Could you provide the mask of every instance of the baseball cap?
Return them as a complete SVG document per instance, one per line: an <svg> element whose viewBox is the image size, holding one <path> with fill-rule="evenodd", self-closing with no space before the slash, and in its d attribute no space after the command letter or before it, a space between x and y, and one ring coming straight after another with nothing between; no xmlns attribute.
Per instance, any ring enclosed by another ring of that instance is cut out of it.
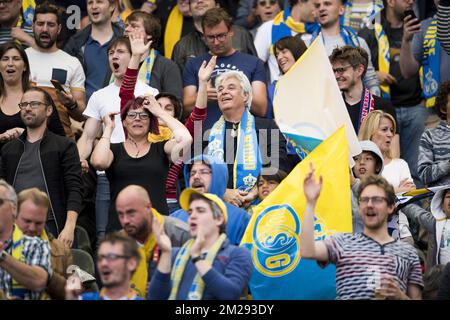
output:
<svg viewBox="0 0 450 320"><path fill-rule="evenodd" d="M189 201L192 194L197 194L204 198L205 198L215 203L221 210L224 218L224 222L226 223L228 218L227 213L227 209L224 202L220 199L217 195L209 193L203 193L196 190L192 188L186 188L181 194L179 199L180 205L181 206L183 210L188 211L189 209Z"/></svg>

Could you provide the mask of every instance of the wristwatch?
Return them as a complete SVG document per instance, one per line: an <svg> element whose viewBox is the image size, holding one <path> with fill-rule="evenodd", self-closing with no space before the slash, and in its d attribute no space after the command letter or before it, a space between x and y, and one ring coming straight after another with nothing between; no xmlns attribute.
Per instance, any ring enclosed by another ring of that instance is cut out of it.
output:
<svg viewBox="0 0 450 320"><path fill-rule="evenodd" d="M193 263L194 264L199 261L202 260L204 260L204 257L202 255L198 255L200 256L197 256L193 258L191 258L191 259Z"/></svg>
<svg viewBox="0 0 450 320"><path fill-rule="evenodd" d="M74 100L71 104L66 106L67 109L71 111L76 109L78 106L77 102L75 101Z"/></svg>
<svg viewBox="0 0 450 320"><path fill-rule="evenodd" d="M4 250L3 249L0 253L0 262L3 262L6 258L6 251Z"/></svg>

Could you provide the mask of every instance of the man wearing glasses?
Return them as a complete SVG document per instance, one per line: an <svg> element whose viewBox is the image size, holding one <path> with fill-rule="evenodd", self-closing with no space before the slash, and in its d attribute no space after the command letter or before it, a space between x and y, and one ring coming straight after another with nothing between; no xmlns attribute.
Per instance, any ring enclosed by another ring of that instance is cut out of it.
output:
<svg viewBox="0 0 450 320"><path fill-rule="evenodd" d="M67 246L71 248L74 238L74 232L78 214L81 208L82 196L81 165L75 142L67 137L58 136L47 130L47 121L53 111L53 102L49 94L41 88L33 87L24 92L19 106L21 118L26 128L20 137L7 143L1 150L1 160L0 177L4 179L9 183L19 192L26 189L35 187L46 193L50 201L50 207L46 224L47 231L60 240Z"/></svg>
<svg viewBox="0 0 450 320"><path fill-rule="evenodd" d="M194 30L182 37L175 45L171 57L178 65L182 72L186 63L190 58L194 58L204 54L209 51L209 46L204 37L204 31L202 27L202 20L208 10L219 6L217 0L189 0L189 6L193 19ZM233 25L232 28L234 34L232 38L232 46L238 51L256 56L256 50L253 44L252 38L249 32L241 26Z"/></svg>
<svg viewBox="0 0 450 320"><path fill-rule="evenodd" d="M369 176L361 184L359 188L359 211L364 225L362 233L344 233L332 235L323 241L314 241L314 219L315 207L322 188L322 176L317 183L312 163L311 169L304 180L304 192L306 199L306 206L300 238L300 250L303 258L316 260L320 266L325 266L330 262L336 265L336 287L337 299L397 299L401 300L420 299L423 286L423 282L418 255L414 247L400 240L394 240L388 233L388 216L395 211L395 194L392 186L383 178L379 176Z"/></svg>
<svg viewBox="0 0 450 320"><path fill-rule="evenodd" d="M370 92L363 80L367 70L369 56L366 51L360 47L344 46L334 49L330 56L330 60L337 83L341 91L356 134L358 134L361 124L367 114L374 110L382 110L390 114L396 119L396 115L394 107L391 102L374 95ZM394 138L396 142L394 145L399 148L399 137L397 133ZM399 150L395 151L399 154Z"/></svg>
<svg viewBox="0 0 450 320"><path fill-rule="evenodd" d="M183 76L183 103L185 113L190 113L193 109L199 85L198 70L204 61L209 61L213 54L217 56L216 66L212 74L210 83L207 90L207 117L203 124L203 130L211 128L214 123L220 118L221 114L218 105L217 93L214 79L220 74L230 70L238 71L242 71L250 81L252 89L253 95L252 105L250 110L253 115L264 117L267 110L266 77L263 62L255 56L240 52L233 46L234 31L231 18L225 10L220 8L212 8L207 11L203 17L202 22L202 26L204 38L209 48L209 52L194 58L188 60L185 66Z"/></svg>
<svg viewBox="0 0 450 320"><path fill-rule="evenodd" d="M200 155L190 160L185 166L185 173L186 188L192 188L200 192L214 194L223 200L224 195L227 187L228 175L228 169L226 163L218 163L208 156L204 155ZM249 222L250 216L242 209L224 200L228 213L228 220L226 232L228 238L232 244L239 245ZM188 223L189 213L181 208L170 215Z"/></svg>
<svg viewBox="0 0 450 320"><path fill-rule="evenodd" d="M107 235L100 243L97 258L97 267L103 286L100 292L87 292L80 295L81 287L80 280L74 275L69 278L66 285L66 300L142 300L130 286L131 277L136 270L141 258L138 251L138 247L135 241L128 237L114 233Z"/></svg>

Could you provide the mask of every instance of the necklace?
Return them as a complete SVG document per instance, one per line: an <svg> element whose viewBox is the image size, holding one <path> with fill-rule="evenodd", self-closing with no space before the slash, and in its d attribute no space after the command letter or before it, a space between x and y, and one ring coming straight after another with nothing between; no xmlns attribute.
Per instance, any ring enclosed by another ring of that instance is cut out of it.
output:
<svg viewBox="0 0 450 320"><path fill-rule="evenodd" d="M140 151L139 146L135 140L129 137L128 137L127 141L130 141L133 145L134 143L134 145L137 150L137 152L135 156L133 157L136 158L139 156Z"/></svg>

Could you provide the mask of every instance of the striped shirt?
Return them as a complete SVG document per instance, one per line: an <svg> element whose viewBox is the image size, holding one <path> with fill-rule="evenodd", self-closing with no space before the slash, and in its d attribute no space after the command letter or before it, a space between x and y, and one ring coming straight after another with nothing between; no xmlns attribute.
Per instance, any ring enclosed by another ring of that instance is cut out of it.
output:
<svg viewBox="0 0 450 320"><path fill-rule="evenodd" d="M52 274L50 258L51 257L49 243L37 237L33 237L23 236L22 240L23 244L22 257L21 261L28 265L42 267L49 275L50 278ZM0 268L0 291L2 289L7 296L13 296L12 287L12 276L2 268ZM26 290L24 299L31 300L39 300L41 292ZM10 255L12 252L12 241L10 240L6 250Z"/></svg>
<svg viewBox="0 0 450 320"><path fill-rule="evenodd" d="M421 138L419 147L418 166L418 173L421 180L426 186L436 186L450 184L450 125L445 121L441 121L439 125L435 128L426 129Z"/></svg>
<svg viewBox="0 0 450 320"><path fill-rule="evenodd" d="M437 37L445 51L450 55L450 1L446 0L441 0L438 10L437 15Z"/></svg>
<svg viewBox="0 0 450 320"><path fill-rule="evenodd" d="M11 36L11 28L0 28L0 44L3 44L10 41L13 41L13 39ZM22 28L23 30L24 31L33 38L34 38L34 35L31 27L26 26Z"/></svg>
<svg viewBox="0 0 450 320"><path fill-rule="evenodd" d="M327 248L330 262L336 265L336 283L337 299L375 299L375 289L379 280L381 275L386 274L396 277L401 290L406 293L408 285L413 284L423 288L423 282L418 255L412 246L398 240L381 245L371 238L361 233L343 233L331 236L324 241ZM324 266L323 262L318 264Z"/></svg>

